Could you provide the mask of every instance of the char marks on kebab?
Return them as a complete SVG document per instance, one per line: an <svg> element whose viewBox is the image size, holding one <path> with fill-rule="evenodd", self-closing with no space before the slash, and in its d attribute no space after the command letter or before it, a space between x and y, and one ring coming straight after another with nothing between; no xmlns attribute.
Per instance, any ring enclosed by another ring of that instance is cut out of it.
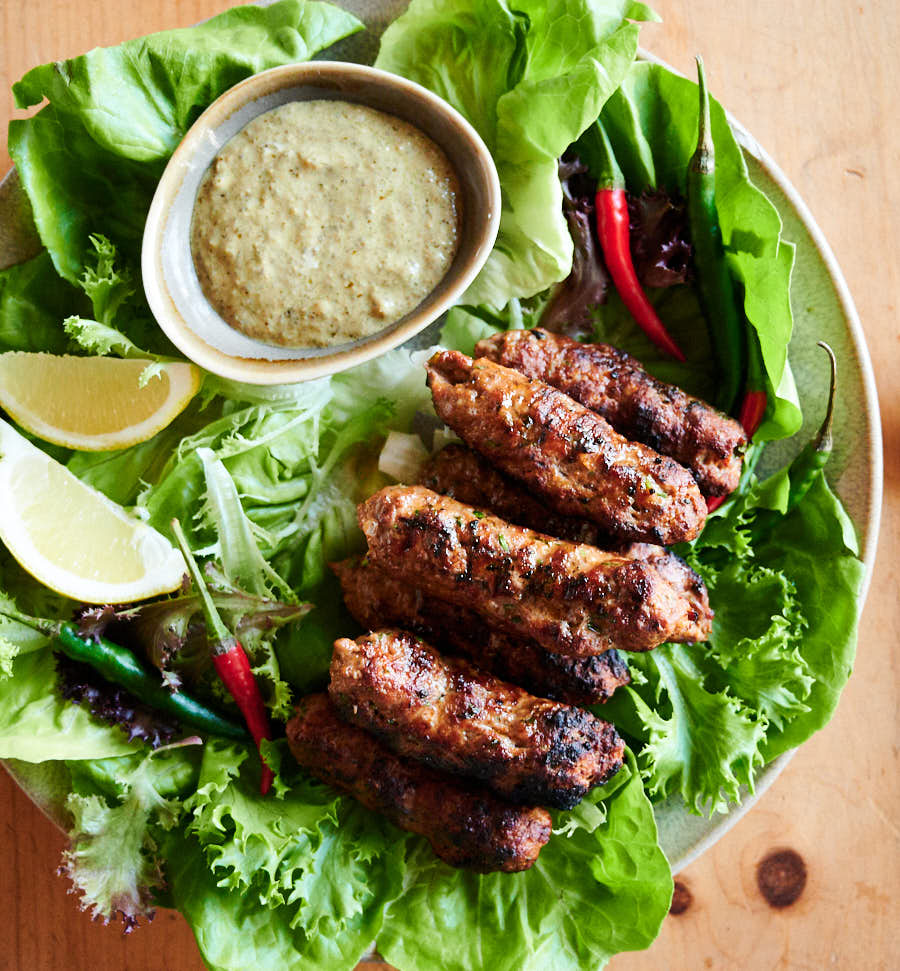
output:
<svg viewBox="0 0 900 971"><path fill-rule="evenodd" d="M381 488L356 510L368 553L333 565L349 612L370 634L335 642L328 695L306 697L288 727L289 744L299 764L403 828L424 835L447 863L481 872L527 870L551 835L545 806L567 810L622 766L625 744L613 726L578 706L602 703L630 678L620 651L646 651L666 642L697 642L709 637L713 618L704 582L682 559L660 545L694 539L705 524L706 496L724 496L738 485L745 438L738 424L697 399L652 378L635 360L607 345L586 345L542 330L502 334L478 344L476 360L454 351L437 352L425 366L437 414L464 440L434 454L412 484Z"/></svg>

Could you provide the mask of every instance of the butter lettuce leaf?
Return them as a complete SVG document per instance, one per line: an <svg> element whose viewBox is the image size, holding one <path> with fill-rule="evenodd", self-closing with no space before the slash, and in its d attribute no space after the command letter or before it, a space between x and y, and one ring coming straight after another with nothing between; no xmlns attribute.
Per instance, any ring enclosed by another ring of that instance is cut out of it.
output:
<svg viewBox="0 0 900 971"><path fill-rule="evenodd" d="M11 662L11 676L0 680L0 758L12 758L27 762L67 759L94 759L126 754L136 750L136 745L129 742L124 732L95 721L87 710L63 700L55 690L56 674L52 651L37 650L15 657Z"/></svg>
<svg viewBox="0 0 900 971"><path fill-rule="evenodd" d="M69 340L59 324L63 318L79 312L87 312L88 300L77 289L59 278L48 253L44 251L29 260L0 271L0 350L35 351L63 353L68 349Z"/></svg>
<svg viewBox="0 0 900 971"><path fill-rule="evenodd" d="M90 248L90 234L104 232L136 268L145 217L165 162L198 115L225 90L254 73L278 65L307 59L362 26L352 15L335 6L313 0L282 0L267 7L241 5L194 27L163 32L30 70L13 88L17 107L29 107L46 99L48 104L32 117L10 123L8 146L32 205L36 227L60 275L75 285L83 274Z"/></svg>
<svg viewBox="0 0 900 971"><path fill-rule="evenodd" d="M672 885L668 864L657 843L655 823L633 756L628 752L626 764L607 786L593 791L573 812L555 816L556 832L531 869L518 875L497 874L479 875L451 869L436 859L427 846L419 842L410 855L406 892L389 907L385 928L377 939L379 952L402 971L435 966L451 971L489 967L501 971L566 971L603 967L610 956L621 951L641 949L651 944L670 905Z"/></svg>
<svg viewBox="0 0 900 971"><path fill-rule="evenodd" d="M656 19L650 8L634 0L525 0L514 5L498 0L413 0L407 11L384 32L376 66L410 78L430 88L459 110L477 129L494 157L503 191L499 238L484 268L465 295L466 302L502 308L512 297L526 297L543 290L570 273L574 248L562 210L562 193L557 174L557 159L595 119L634 61L640 21Z"/></svg>
<svg viewBox="0 0 900 971"><path fill-rule="evenodd" d="M842 505L829 486L823 473L819 472L803 501L755 545L757 560L769 569L781 571L792 579L796 589L797 601L807 624L798 649L813 680L805 700L806 709L768 733L764 750L767 761L803 742L830 720L852 670L856 651L859 613L858 599L865 575L865 567L858 557L854 527Z"/></svg>

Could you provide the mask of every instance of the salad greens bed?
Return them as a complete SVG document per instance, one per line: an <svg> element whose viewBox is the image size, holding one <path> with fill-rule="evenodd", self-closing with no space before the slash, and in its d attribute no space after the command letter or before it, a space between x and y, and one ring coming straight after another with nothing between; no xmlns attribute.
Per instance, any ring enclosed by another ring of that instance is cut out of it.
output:
<svg viewBox="0 0 900 971"><path fill-rule="evenodd" d="M258 759L243 745L191 738L153 751L60 696L50 641L10 619L0 622L0 758L49 763L68 792L72 842L64 864L86 907L131 926L155 904L179 907L194 928L204 960L213 968L282 967L351 968L372 943L398 968L577 969L602 966L611 954L650 945L668 908L673 882L658 842L651 801L676 793L695 812L723 811L766 762L809 737L829 719L854 661L858 591L863 577L853 526L820 471L802 502L786 515L792 468L759 481L752 471L762 446L753 446L736 496L713 514L699 539L678 550L706 579L716 616L710 643L629 656L633 682L600 711L626 734L634 751L621 772L571 813L555 815L555 835L527 874L479 876L450 869L426 845L298 771L281 740L265 749L278 770L274 794L258 796ZM360 547L354 504L387 481L377 471L377 454L388 430L413 431L430 408L420 353L398 350L345 374L299 386L251 387L207 375L200 395L172 425L145 443L118 452L87 454L40 444L81 478L166 532L173 516L184 522L196 553L216 561L225 614L240 630L275 719L288 717L292 697L325 684L332 640L351 629L326 563ZM35 259L0 272L0 348L156 358L176 355L154 323L140 289L139 252L145 214L165 162L197 115L224 90L255 71L312 56L362 26L345 10L312 0L282 0L268 8L239 7L197 27L159 34L30 71L13 89L20 107L48 101L35 116L10 124L9 145L45 248ZM536 324L554 286L570 273L574 246L564 218L557 160L601 114L632 193L658 186L680 194L696 137L696 87L659 67L635 61L639 24L653 11L626 0L437 0L415 0L384 35L377 65L429 86L461 111L481 133L496 159L503 189L502 227L494 253L441 334L444 345L468 351L487 332ZM801 424L788 361L792 252L772 203L753 185L720 106L714 105L719 212L730 265L762 347L771 404L757 442L792 436ZM676 341L692 350L687 365L662 360L614 297L592 312L595 336L629 350L661 377L708 397L716 377L695 293L689 282L652 293ZM169 682L209 679L190 652L192 607L180 602L141 615L153 659ZM43 617L68 618L77 606L46 591L0 549L0 590L6 603ZM315 605L302 621L282 627L252 622L259 597ZM589 143L576 145L590 165Z"/></svg>

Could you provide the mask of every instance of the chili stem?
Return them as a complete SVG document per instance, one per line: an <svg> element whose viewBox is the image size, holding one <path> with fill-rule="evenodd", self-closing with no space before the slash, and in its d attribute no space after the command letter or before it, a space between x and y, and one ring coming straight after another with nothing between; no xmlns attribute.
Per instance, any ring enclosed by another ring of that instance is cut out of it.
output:
<svg viewBox="0 0 900 971"><path fill-rule="evenodd" d="M212 660L217 673L241 711L260 754L262 766L260 789L263 796L269 791L274 774L263 758L260 747L263 740L271 740L272 735L267 713L246 653L238 639L228 631L220 617L179 522L173 518L171 526L190 573L194 587L200 597L211 642Z"/></svg>

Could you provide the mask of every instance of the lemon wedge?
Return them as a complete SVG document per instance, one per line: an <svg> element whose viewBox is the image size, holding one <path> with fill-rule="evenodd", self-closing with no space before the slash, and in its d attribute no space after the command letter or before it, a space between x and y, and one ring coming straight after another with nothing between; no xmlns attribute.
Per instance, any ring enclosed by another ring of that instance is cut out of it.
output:
<svg viewBox="0 0 900 971"><path fill-rule="evenodd" d="M0 354L0 405L19 425L44 440L67 447L87 451L102 451L124 448L146 440L168 425L185 407L200 388L201 372L196 366L185 363L160 364L156 373L141 387L141 376L152 361L114 358L63 356L41 353L13 351Z"/></svg>
<svg viewBox="0 0 900 971"><path fill-rule="evenodd" d="M178 589L186 569L182 556L158 531L128 515L124 509L81 481L68 470L25 439L4 420L0 425L0 539L23 568L43 584L70 598L89 603L127 603Z"/></svg>

